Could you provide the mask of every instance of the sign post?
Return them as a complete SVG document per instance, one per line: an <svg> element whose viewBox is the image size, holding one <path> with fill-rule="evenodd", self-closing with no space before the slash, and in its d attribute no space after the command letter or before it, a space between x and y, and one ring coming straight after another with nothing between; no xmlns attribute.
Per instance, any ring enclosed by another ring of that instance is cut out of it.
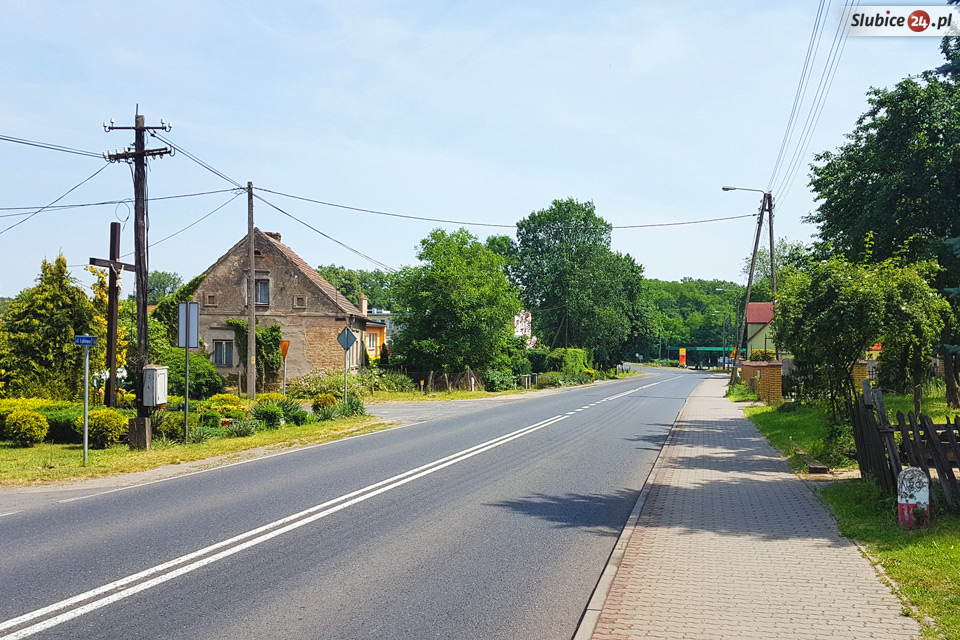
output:
<svg viewBox="0 0 960 640"><path fill-rule="evenodd" d="M281 354L283 362L282 394L285 395L286 371L286 359L290 343L290 340L281 340L280 342Z"/></svg>
<svg viewBox="0 0 960 640"><path fill-rule="evenodd" d="M352 332L349 327L345 327L338 336L337 340L344 350L344 390L343 401L347 402L347 355L350 349L357 340L356 336Z"/></svg>
<svg viewBox="0 0 960 640"><path fill-rule="evenodd" d="M189 402L189 348L199 348L198 329L199 302L179 302L178 346L185 349L185 376L184 399L184 443L188 442L189 433L188 424Z"/></svg>
<svg viewBox="0 0 960 640"><path fill-rule="evenodd" d="M89 351L91 346L96 346L97 342L97 337L88 335L75 336L75 345L84 347L84 388L83 429L83 465L85 466L88 460L89 404Z"/></svg>

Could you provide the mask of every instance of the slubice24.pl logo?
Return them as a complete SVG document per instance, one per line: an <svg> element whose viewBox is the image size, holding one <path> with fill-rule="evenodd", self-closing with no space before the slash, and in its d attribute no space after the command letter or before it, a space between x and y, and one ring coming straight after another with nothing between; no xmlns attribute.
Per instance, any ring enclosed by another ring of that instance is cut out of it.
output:
<svg viewBox="0 0 960 640"><path fill-rule="evenodd" d="M949 35L954 36L960 35L960 6L874 6L846 7L846 20L849 27L849 36L930 36L941 37Z"/></svg>

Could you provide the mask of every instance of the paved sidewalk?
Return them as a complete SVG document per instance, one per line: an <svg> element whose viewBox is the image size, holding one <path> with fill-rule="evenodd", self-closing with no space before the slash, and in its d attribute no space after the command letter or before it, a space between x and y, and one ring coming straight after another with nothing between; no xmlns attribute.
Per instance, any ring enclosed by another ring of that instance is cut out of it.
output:
<svg viewBox="0 0 960 640"><path fill-rule="evenodd" d="M807 485L790 471L786 462L763 438L737 405L723 398L725 379L711 378L699 386L686 404L648 484L650 489L597 619L598 603L591 603L578 636L596 640L646 638L681 639L813 639L916 638L920 634L917 622L901 613L903 607L854 544L839 536L834 522ZM602 580L594 600L601 599L606 588ZM592 637L584 634L595 621Z"/></svg>

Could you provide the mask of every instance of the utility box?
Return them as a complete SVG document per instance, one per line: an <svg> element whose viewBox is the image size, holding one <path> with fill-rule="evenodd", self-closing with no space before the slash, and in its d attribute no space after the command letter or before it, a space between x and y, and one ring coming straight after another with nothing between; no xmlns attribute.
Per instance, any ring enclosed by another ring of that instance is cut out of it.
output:
<svg viewBox="0 0 960 640"><path fill-rule="evenodd" d="M146 365L143 370L143 397L142 401L144 406L159 406L167 403L168 385L168 367L159 365Z"/></svg>

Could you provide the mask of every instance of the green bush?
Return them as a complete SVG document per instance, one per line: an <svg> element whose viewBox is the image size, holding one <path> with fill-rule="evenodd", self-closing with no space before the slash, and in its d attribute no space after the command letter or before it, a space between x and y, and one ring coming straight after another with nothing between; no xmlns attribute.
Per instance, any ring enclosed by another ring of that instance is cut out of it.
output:
<svg viewBox="0 0 960 640"><path fill-rule="evenodd" d="M220 429L222 417L218 411L209 411L200 415L200 428Z"/></svg>
<svg viewBox="0 0 960 640"><path fill-rule="evenodd" d="M411 392L416 390L416 386L413 381L406 375L402 373L393 371L384 371L382 370L378 372L377 390L397 392Z"/></svg>
<svg viewBox="0 0 960 640"><path fill-rule="evenodd" d="M338 414L343 417L348 417L366 415L366 410L361 398L354 396L349 396L346 401L340 402L337 406Z"/></svg>
<svg viewBox="0 0 960 640"><path fill-rule="evenodd" d="M277 403L286 399L286 397L284 394L275 392L265 392L257 395L256 400L258 404L268 402Z"/></svg>
<svg viewBox="0 0 960 640"><path fill-rule="evenodd" d="M49 428L46 418L38 412L30 410L16 410L7 415L6 422L6 427L9 438L22 447L31 447L40 442L45 438Z"/></svg>
<svg viewBox="0 0 960 640"><path fill-rule="evenodd" d="M587 351L583 349L573 348L561 348L553 351L546 357L546 363L548 371L557 371L569 374L578 374L589 367L588 359L589 355Z"/></svg>
<svg viewBox="0 0 960 640"><path fill-rule="evenodd" d="M236 420L224 429L227 437L244 437L251 436L256 432L260 425L259 421L255 420Z"/></svg>
<svg viewBox="0 0 960 640"><path fill-rule="evenodd" d="M536 387L540 389L558 387L562 386L563 382L563 374L560 372L546 372L539 375L537 380Z"/></svg>
<svg viewBox="0 0 960 640"><path fill-rule="evenodd" d="M182 442L184 429L184 415L183 411L174 411L163 410L159 411L154 411L151 416L152 430L153 436L163 438L171 441ZM196 414L188 414L187 419L188 430L194 430L199 428L201 418Z"/></svg>
<svg viewBox="0 0 960 640"><path fill-rule="evenodd" d="M78 418L82 421L83 407L77 405L66 408L59 408L41 407L36 410L48 420L49 430L46 439L53 442L67 444L75 444L81 442L82 435L78 434L74 426Z"/></svg>
<svg viewBox="0 0 960 640"><path fill-rule="evenodd" d="M226 381L218 372L215 365L204 354L196 353L190 353L190 375L189 386L191 398L206 399L223 391ZM168 367L169 392L176 395L183 395L184 389L184 376L185 364L184 351L179 349L173 349L162 357L160 363Z"/></svg>
<svg viewBox="0 0 960 640"><path fill-rule="evenodd" d="M323 393L315 396L312 403L312 410L316 413L322 408L333 406L337 403L337 398L331 394Z"/></svg>
<svg viewBox="0 0 960 640"><path fill-rule="evenodd" d="M113 444L120 442L121 438L126 435L128 428L128 418L122 414L112 409L105 408L91 411L88 415L88 439L91 447L101 449ZM75 429L82 436L84 423L82 414L74 423Z"/></svg>
<svg viewBox="0 0 960 640"><path fill-rule="evenodd" d="M284 417L283 410L276 404L272 402L264 402L255 406L252 413L255 419L263 422L265 428L272 429L282 426L284 422Z"/></svg>
<svg viewBox="0 0 960 640"><path fill-rule="evenodd" d="M484 384L486 391L493 392L502 391L514 388L514 375L509 371L490 369L484 373Z"/></svg>
<svg viewBox="0 0 960 640"><path fill-rule="evenodd" d="M534 348L527 351L526 355L531 365L532 373L542 373L547 371L546 359L550 352L549 348Z"/></svg>
<svg viewBox="0 0 960 640"><path fill-rule="evenodd" d="M314 410L315 417L320 421L330 421L338 416L338 405L330 405L328 406L322 406Z"/></svg>
<svg viewBox="0 0 960 640"><path fill-rule="evenodd" d="M213 407L220 406L235 406L240 404L240 399L237 395L225 393L219 393L210 397L208 400Z"/></svg>

